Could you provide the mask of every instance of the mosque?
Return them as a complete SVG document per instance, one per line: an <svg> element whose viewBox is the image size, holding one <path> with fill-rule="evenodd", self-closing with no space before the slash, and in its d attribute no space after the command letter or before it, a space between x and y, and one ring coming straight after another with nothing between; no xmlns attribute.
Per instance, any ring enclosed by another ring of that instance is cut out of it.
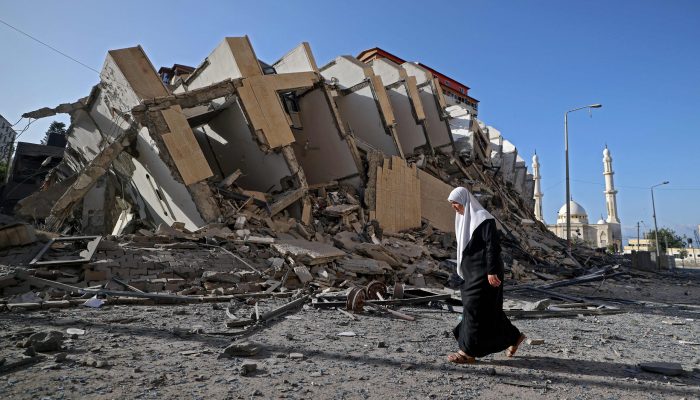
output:
<svg viewBox="0 0 700 400"><path fill-rule="evenodd" d="M612 158L609 150L606 146L603 152L603 162L604 166L603 173L605 180L605 196L607 215L606 220L600 219L596 224L590 224L586 210L578 203L571 199L569 205L571 214L570 223L570 235L573 241L581 241L592 247L600 248L613 245L616 252L622 250L622 241L621 226L617 210L616 196L617 192L614 188L612 162ZM536 218L547 226L547 228L561 238L566 238L566 203L561 207L555 224L546 224L542 214L542 200L543 194L541 190L538 155L534 154L532 161L534 185L535 213Z"/></svg>

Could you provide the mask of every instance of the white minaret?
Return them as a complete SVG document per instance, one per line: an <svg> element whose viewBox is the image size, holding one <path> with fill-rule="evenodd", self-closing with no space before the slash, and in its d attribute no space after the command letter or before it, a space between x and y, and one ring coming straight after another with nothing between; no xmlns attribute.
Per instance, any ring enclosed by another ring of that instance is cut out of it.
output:
<svg viewBox="0 0 700 400"><path fill-rule="evenodd" d="M543 194L541 191L541 183L540 185L541 178L539 170L539 166L538 157L536 152L532 159L533 176L534 184L534 193L533 197L535 201L534 211L536 219L544 223L545 223L542 212L542 200Z"/></svg>
<svg viewBox="0 0 700 400"><path fill-rule="evenodd" d="M614 223L619 224L620 222L617 209L616 196L617 191L614 188L613 176L614 174L612 167L612 160L610 153L607 144L603 152L604 174L606 191L605 189L606 204L608 215L606 221L608 223Z"/></svg>

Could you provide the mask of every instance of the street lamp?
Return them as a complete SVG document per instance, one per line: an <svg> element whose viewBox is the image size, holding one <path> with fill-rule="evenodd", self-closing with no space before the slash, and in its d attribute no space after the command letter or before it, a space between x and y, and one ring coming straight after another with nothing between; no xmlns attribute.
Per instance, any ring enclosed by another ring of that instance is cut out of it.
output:
<svg viewBox="0 0 700 400"><path fill-rule="evenodd" d="M650 186L652 200L653 214L654 223L655 229L655 244L656 250L655 248L657 266L660 270L660 261L659 259L660 255L659 251L658 232L657 222L655 208L654 193L653 188L659 186L664 185L669 183L669 181L665 181L655 185Z"/></svg>
<svg viewBox="0 0 700 400"><path fill-rule="evenodd" d="M603 106L600 104L593 104L569 110L565 114L565 153L566 175L566 197L565 201L566 209L566 237L569 250L571 252L571 243L570 220L570 193L569 170L569 161L568 138L568 113L584 109L589 109L589 113L592 108L600 108Z"/></svg>
<svg viewBox="0 0 700 400"><path fill-rule="evenodd" d="M641 251L640 250L640 223L643 223L643 221L641 220L637 222L637 252Z"/></svg>

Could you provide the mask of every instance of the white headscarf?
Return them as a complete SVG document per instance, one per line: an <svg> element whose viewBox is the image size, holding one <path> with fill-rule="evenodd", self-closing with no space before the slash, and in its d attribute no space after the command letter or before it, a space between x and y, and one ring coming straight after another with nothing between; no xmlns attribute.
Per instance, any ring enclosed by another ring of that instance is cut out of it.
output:
<svg viewBox="0 0 700 400"><path fill-rule="evenodd" d="M461 268L462 257L464 250L471 239L473 233L480 224L486 220L495 218L489 212L485 210L468 190L463 187L457 187L449 194L448 201L452 202L456 202L464 206L464 215L456 213L455 222L455 230L457 245L457 272L460 277L464 278Z"/></svg>

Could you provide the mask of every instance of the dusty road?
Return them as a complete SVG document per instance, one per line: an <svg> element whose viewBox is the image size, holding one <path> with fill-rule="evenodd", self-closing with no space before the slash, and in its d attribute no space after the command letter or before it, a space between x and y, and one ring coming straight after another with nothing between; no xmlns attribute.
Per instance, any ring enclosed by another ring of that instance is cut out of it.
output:
<svg viewBox="0 0 700 400"><path fill-rule="evenodd" d="M700 399L700 271L682 271L674 276L662 275L588 283L561 290L570 294L621 298L638 302L618 305L627 312L615 315L538 319L517 319L513 322L532 339L544 339L543 345L523 345L515 358L509 360L502 353L486 357L474 365L459 366L446 363L446 355L456 347L449 333L459 315L431 308L400 308L418 319L414 323L367 311L353 320L336 310L318 310L307 306L266 326L247 339L260 348L254 357L219 357L232 338L210 334L234 330L223 325L227 318L221 305L201 304L182 306L111 306L98 309L79 308L21 313L0 312L0 359L7 365L23 357L24 349L16 346L33 332L79 328L86 334L65 337L62 350L40 354L38 362L0 374L0 398L11 399L191 399L288 398L343 399L388 398L573 399ZM638 364L648 362L677 362L684 368L679 376L671 376L643 371ZM283 303L282 299L260 301L261 313ZM245 316L253 308L242 303L237 310ZM510 295L508 300L539 299ZM252 369L251 362L257 369L242 376L241 369ZM193 329L205 333L182 334Z"/></svg>

